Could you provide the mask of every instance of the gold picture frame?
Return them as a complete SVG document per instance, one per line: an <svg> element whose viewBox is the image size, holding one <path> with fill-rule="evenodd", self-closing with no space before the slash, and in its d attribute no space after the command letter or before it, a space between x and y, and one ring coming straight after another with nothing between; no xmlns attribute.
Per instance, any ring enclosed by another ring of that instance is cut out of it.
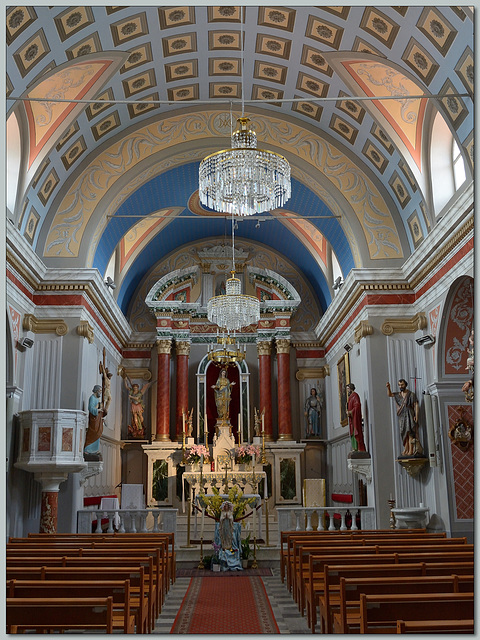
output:
<svg viewBox="0 0 480 640"><path fill-rule="evenodd" d="M348 417L346 412L347 398L346 386L350 383L349 356L347 351L340 359L337 363L338 386L340 409L340 418L341 426L346 426L348 423Z"/></svg>

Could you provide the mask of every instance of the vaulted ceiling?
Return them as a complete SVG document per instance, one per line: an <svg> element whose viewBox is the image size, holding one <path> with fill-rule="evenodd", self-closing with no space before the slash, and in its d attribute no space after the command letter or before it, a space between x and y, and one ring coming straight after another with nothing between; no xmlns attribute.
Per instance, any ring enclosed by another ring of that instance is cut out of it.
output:
<svg viewBox="0 0 480 640"><path fill-rule="evenodd" d="M15 157L15 145L21 150L16 193L9 216L48 267L97 267L103 276L111 272L117 284L115 294L123 311L128 314L148 277L172 256L196 246L230 241L230 221L203 208L198 199L198 163L208 154L230 146L231 126L241 114L242 86L245 112L251 119L261 147L284 154L292 166L292 196L283 209L239 220L235 238L253 253L267 250L287 261L311 290L320 314L331 302L332 273L346 276L352 268L400 266L435 224L430 177L430 148L433 123L439 112L460 148L470 180L473 149L473 14L467 7L404 6L400 7L241 7L187 6L180 7L28 6L7 9L7 115L14 115L16 124L10 128L8 157Z"/></svg>

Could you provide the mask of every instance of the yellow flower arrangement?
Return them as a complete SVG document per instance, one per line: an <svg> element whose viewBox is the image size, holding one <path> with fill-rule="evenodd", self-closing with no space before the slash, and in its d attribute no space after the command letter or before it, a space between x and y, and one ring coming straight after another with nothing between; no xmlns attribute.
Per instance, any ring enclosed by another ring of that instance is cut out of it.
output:
<svg viewBox="0 0 480 640"><path fill-rule="evenodd" d="M218 521L220 518L222 503L227 500L233 504L233 514L234 520L240 519L244 514L248 504L255 504L256 498L254 497L246 498L239 487L235 485L228 492L228 497L221 495L219 489L215 487L212 487L212 491L214 495L210 496L204 495L199 496L199 499L207 514Z"/></svg>

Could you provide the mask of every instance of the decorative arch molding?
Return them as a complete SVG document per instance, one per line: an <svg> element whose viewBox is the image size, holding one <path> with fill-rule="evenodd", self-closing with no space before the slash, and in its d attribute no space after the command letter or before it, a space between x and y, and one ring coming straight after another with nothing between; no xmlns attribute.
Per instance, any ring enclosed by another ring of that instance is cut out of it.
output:
<svg viewBox="0 0 480 640"><path fill-rule="evenodd" d="M178 269L170 273L158 280L148 293L145 300L146 305L154 312L158 311L173 310L184 311L197 309L200 305L199 303L192 303L176 300L168 300L166 299L180 287L186 287L191 288L197 283L200 270L198 266L192 268L188 267L183 269Z"/></svg>
<svg viewBox="0 0 480 640"><path fill-rule="evenodd" d="M96 210L106 191L112 189L115 183L139 163L167 148L174 148L179 142L199 141L226 134L216 124L223 110L189 114L187 119L183 114L165 118L161 123L152 122L131 133L101 152L76 179L59 205L50 227L43 252L45 258L53 257L74 258L79 255L83 236L90 220L96 220L96 227L106 212ZM328 180L333 188L341 192L352 208L363 230L371 259L400 258L404 255L398 231L387 204L370 178L337 147L294 123L285 121L270 115L268 120L258 119L257 136L273 141L283 151L301 159L318 171ZM66 220L74 220L75 224L65 227Z"/></svg>
<svg viewBox="0 0 480 640"><path fill-rule="evenodd" d="M129 52L113 51L89 54L55 67L52 71L45 74L21 95L24 100L24 109L28 124L29 138L28 171L31 176L45 156L69 126L87 106L83 103L67 102L48 102L49 96L75 100L93 98L128 58ZM33 101L28 98L43 98L43 101Z"/></svg>
<svg viewBox="0 0 480 640"><path fill-rule="evenodd" d="M138 286L127 312L127 317L135 332L155 331L155 315L163 314L170 315L171 310L160 311L155 309L168 304L169 309L173 309L171 301L163 301L175 288L180 286L180 279L197 278L191 297L195 303L178 302L174 305L179 314L198 315L199 333L202 324L207 334L209 324L206 318L206 305L203 314L192 310L200 307L201 276L200 271L208 273L215 262L231 261L231 247L226 247L220 251L216 237L182 246L154 266ZM290 311L283 312L286 319L296 308L296 312L289 323L292 332L298 332L302 335L312 333L321 313L321 305L315 295L310 284L296 266L270 248L260 243L242 239L236 241L235 258L238 273L245 271L244 292L255 296L255 287L249 280L248 269L256 269L267 281L273 273L273 281L290 292L291 300L286 300L291 307ZM261 324L266 323L262 329L269 331L273 330L271 315L263 313L268 307L263 304ZM162 316L163 326L167 328L168 318ZM152 315L145 313L145 305L152 310ZM154 300L155 295L161 290L160 300ZM272 308L280 303L272 299ZM286 274L286 279L279 272ZM187 306L194 304L198 307ZM244 265L247 260L250 264Z"/></svg>
<svg viewBox="0 0 480 640"><path fill-rule="evenodd" d="M441 349L438 355L439 372L441 377L447 377L459 375L466 377L468 373L467 364L468 350L468 340L473 327L473 318L474 308L473 304L474 282L470 276L464 275L452 284L446 298L445 309L441 323L439 334Z"/></svg>
<svg viewBox="0 0 480 640"><path fill-rule="evenodd" d="M330 52L324 54L326 59L351 89L354 95L361 93L371 98L394 95L407 98L411 95L428 94L425 85L402 67L372 54L360 52L356 54L351 52ZM361 103L385 129L395 142L413 160L412 168L423 187L425 181L421 178L422 144L422 131L428 102L427 98L412 100L374 100Z"/></svg>

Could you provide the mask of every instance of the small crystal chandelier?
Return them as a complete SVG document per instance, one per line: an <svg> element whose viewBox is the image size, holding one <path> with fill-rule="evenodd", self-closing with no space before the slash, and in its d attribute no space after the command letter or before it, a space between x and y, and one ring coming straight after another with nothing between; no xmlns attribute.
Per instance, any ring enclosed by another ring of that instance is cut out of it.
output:
<svg viewBox="0 0 480 640"><path fill-rule="evenodd" d="M218 326L225 329L229 332L238 330L251 324L258 323L260 316L260 303L259 298L241 293L241 281L235 277L235 254L234 229L235 227L233 215L232 217L232 277L227 279L226 284L226 293L223 295L215 296L209 299L207 305L207 316L209 321Z"/></svg>
<svg viewBox="0 0 480 640"><path fill-rule="evenodd" d="M235 345L235 336L223 335L217 339L217 343L222 347L215 349L213 344L209 346L208 359L218 366L224 367L229 365L233 365L244 360L246 351L245 344L242 349L237 340Z"/></svg>
<svg viewBox="0 0 480 640"><path fill-rule="evenodd" d="M291 196L290 165L284 157L274 152L257 148L257 140L255 132L249 127L250 119L243 116L237 119L237 127L231 138L231 149L219 151L208 156L200 163L199 174L199 196L201 203L214 210L241 216L248 216L282 207Z"/></svg>
<svg viewBox="0 0 480 640"><path fill-rule="evenodd" d="M282 207L291 197L290 165L283 156L272 151L257 148L257 135L249 126L250 120L244 114L244 94L243 29L240 37L242 49L241 72L241 87L242 117L237 119L237 127L231 137L231 148L216 152L204 158L199 167L199 198L201 203L213 210L239 216L248 216Z"/></svg>

